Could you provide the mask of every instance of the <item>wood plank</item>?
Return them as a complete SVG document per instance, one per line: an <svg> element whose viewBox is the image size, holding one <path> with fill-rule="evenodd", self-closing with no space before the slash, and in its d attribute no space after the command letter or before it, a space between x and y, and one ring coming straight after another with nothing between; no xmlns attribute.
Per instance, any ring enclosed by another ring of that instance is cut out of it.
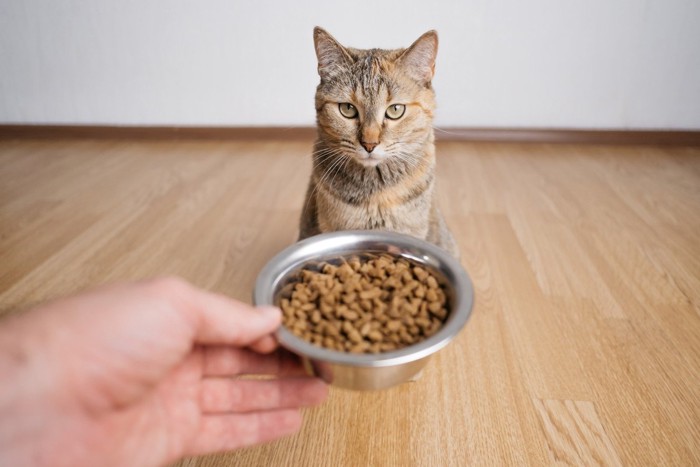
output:
<svg viewBox="0 0 700 467"><path fill-rule="evenodd" d="M534 403L541 417L543 428L547 435L551 465L598 465L621 466L621 462L596 413L594 404L588 401L576 401L540 400L534 399Z"/></svg>
<svg viewBox="0 0 700 467"><path fill-rule="evenodd" d="M438 144L438 196L476 290L475 314L460 336L432 360L419 381L377 393L358 393L334 389L324 406L305 411L303 430L293 437L236 452L182 460L179 467L362 465L543 465L561 463L580 465L700 465L700 244L700 148L558 144L508 144L449 141ZM0 313L15 313L35 303L105 282L177 273L200 286L249 302L256 273L273 254L295 241L299 214L310 171L311 140L203 139L196 141L135 137L131 139L0 140Z"/></svg>

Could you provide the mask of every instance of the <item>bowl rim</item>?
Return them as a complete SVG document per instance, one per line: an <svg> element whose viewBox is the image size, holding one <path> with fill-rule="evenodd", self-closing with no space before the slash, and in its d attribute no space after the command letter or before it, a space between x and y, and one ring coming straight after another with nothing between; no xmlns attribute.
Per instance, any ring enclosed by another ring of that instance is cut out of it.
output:
<svg viewBox="0 0 700 467"><path fill-rule="evenodd" d="M452 282L455 304L447 321L437 333L418 343L393 351L374 354L355 354L333 350L317 346L296 336L282 325L276 330L276 336L281 346L301 356L333 364L361 367L382 367L398 365L425 358L446 346L461 330L471 316L474 299L473 286L471 280L459 261L445 250L429 242L404 234L394 232L377 230L344 230L316 235L293 244L282 250L269 260L258 275L253 293L253 302L256 306L269 305L276 306L274 302L274 293L280 281L291 271L312 260L319 258L319 250L324 252L324 245L332 245L336 248L343 247L353 247L357 252L366 251L394 253L420 263L427 262L431 258L438 261L448 272L441 272ZM374 249L364 249L357 246L357 242L370 243L378 247ZM338 252L339 256L352 253ZM378 249L379 245L388 249ZM392 252L391 246L397 250Z"/></svg>

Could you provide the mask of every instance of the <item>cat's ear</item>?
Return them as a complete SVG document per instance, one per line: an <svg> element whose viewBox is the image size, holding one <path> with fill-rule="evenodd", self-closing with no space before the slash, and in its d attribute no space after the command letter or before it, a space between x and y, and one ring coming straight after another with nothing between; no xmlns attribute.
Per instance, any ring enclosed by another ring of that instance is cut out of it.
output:
<svg viewBox="0 0 700 467"><path fill-rule="evenodd" d="M402 53L398 60L405 68L409 75L419 82L426 84L430 83L434 75L435 64L438 46L438 37L436 31L432 30L424 34Z"/></svg>
<svg viewBox="0 0 700 467"><path fill-rule="evenodd" d="M341 70L346 68L352 63L352 59L346 49L341 45L330 34L320 27L314 27L314 42L318 63L318 72L322 79L330 78Z"/></svg>

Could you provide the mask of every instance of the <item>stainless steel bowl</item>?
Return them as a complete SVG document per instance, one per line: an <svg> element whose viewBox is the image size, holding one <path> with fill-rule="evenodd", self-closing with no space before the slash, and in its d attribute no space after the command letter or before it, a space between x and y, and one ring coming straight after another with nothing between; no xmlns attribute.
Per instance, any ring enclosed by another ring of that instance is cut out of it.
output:
<svg viewBox="0 0 700 467"><path fill-rule="evenodd" d="M382 231L340 231L311 237L287 248L271 259L258 275L255 287L253 300L256 305L276 305L283 288L293 274L310 262L314 263L365 253L386 253L407 258L427 268L444 282L450 310L446 323L436 334L417 344L394 351L377 354L359 354L345 353L316 346L297 337L283 327L276 332L280 345L301 357L308 370L333 385L350 389L363 390L387 388L409 380L419 373L433 354L447 345L461 330L470 316L473 303L473 289L470 279L458 261L442 249L424 241L405 235Z"/></svg>

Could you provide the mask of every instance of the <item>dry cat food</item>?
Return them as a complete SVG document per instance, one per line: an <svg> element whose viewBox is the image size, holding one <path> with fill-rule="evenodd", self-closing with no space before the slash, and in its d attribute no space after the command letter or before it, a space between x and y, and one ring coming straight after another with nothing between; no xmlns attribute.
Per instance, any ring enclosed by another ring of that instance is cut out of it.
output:
<svg viewBox="0 0 700 467"><path fill-rule="evenodd" d="M376 353L390 351L420 342L438 331L447 318L447 300L444 288L435 276L425 269L404 259L382 254L363 257L355 256L337 263L325 262L317 266L302 269L283 290L280 305L283 311L283 325L296 335L316 345L339 351L358 353Z"/></svg>

